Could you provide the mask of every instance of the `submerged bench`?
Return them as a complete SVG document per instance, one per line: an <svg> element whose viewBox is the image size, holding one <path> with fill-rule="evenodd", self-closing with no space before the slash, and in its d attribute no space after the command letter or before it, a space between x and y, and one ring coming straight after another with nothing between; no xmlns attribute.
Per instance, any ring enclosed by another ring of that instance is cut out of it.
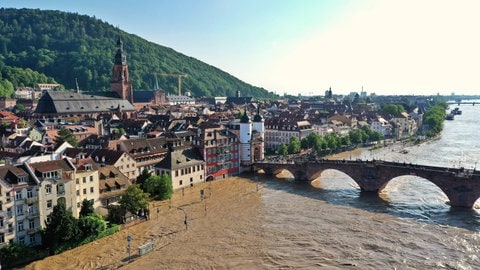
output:
<svg viewBox="0 0 480 270"><path fill-rule="evenodd" d="M138 247L139 252L139 256L141 256L151 252L155 249L154 246L154 242L149 242L145 244Z"/></svg>

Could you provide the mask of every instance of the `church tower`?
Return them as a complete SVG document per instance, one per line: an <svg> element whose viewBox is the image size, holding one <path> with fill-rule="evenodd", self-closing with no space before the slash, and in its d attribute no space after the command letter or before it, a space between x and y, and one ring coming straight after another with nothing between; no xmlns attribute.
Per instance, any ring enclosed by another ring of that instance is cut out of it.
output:
<svg viewBox="0 0 480 270"><path fill-rule="evenodd" d="M114 62L112 77L111 86L111 90L117 93L119 97L128 101L133 104L133 95L132 86L131 82L129 78L128 67L125 54L123 50L123 43L120 37L118 37L117 42L117 51L115 55Z"/></svg>

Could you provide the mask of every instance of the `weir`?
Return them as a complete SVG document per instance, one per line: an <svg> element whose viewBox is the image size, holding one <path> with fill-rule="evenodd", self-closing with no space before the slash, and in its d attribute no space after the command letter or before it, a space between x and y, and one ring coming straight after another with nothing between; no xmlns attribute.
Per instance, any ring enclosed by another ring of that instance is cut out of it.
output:
<svg viewBox="0 0 480 270"><path fill-rule="evenodd" d="M317 178L325 169L334 169L343 172L352 178L360 187L362 191L371 192L380 192L387 185L389 181L399 176L410 175L421 177L431 182L440 188L446 195L450 201L450 205L456 207L461 207L472 208L475 202L480 196L480 173L475 170L468 170L464 168L451 168L414 164L393 162L378 160L367 161L359 160L323 160L305 161L279 162L257 161L253 166L255 171L262 170L267 174L274 175L279 173L283 170L287 170L293 174L295 179L299 181L311 181Z"/></svg>

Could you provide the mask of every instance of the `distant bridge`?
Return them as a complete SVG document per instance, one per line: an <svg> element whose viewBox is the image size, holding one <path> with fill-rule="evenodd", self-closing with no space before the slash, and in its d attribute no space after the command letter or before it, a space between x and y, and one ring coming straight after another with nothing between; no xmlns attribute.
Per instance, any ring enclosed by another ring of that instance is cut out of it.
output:
<svg viewBox="0 0 480 270"><path fill-rule="evenodd" d="M458 105L464 104L466 105L470 105L470 104L474 106L480 102L476 101L449 101L447 102L446 103L446 104L451 105L457 104Z"/></svg>
<svg viewBox="0 0 480 270"><path fill-rule="evenodd" d="M467 170L463 168L449 168L421 165L415 165L404 163L400 163L377 160L369 161L355 160L357 161L345 160L317 160L315 161L279 162L255 162L254 167L255 171L262 170L267 174L274 175L280 173L283 169L291 172L296 180L312 181L321 175L324 170L331 169L340 171L348 175L358 184L362 191L373 192L379 192L384 189L390 180L399 176L410 175L421 177L431 182L440 188L446 195L450 201L451 206L472 208L475 202L480 196L480 173L475 170Z"/></svg>

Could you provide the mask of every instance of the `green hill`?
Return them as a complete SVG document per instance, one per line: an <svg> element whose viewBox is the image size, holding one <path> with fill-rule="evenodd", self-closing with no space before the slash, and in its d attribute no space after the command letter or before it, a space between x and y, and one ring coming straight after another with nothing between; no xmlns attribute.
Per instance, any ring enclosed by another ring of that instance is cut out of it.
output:
<svg viewBox="0 0 480 270"><path fill-rule="evenodd" d="M88 91L98 91L110 89L111 73L118 35L122 37L129 67L130 75L134 89L152 90L155 85L155 73L184 73L189 75L182 80L182 91L189 91L195 96L234 96L239 89L243 96L252 96L256 98L273 97L273 93L261 88L250 85L217 68L169 48L155 44L133 34L127 33L101 20L84 15L57 11L47 11L35 9L2 9L0 11L0 54L5 65L13 67L28 68L42 73L63 85L68 89L74 89L76 78L81 89ZM178 93L176 77L158 76L158 83L161 88L169 93Z"/></svg>

